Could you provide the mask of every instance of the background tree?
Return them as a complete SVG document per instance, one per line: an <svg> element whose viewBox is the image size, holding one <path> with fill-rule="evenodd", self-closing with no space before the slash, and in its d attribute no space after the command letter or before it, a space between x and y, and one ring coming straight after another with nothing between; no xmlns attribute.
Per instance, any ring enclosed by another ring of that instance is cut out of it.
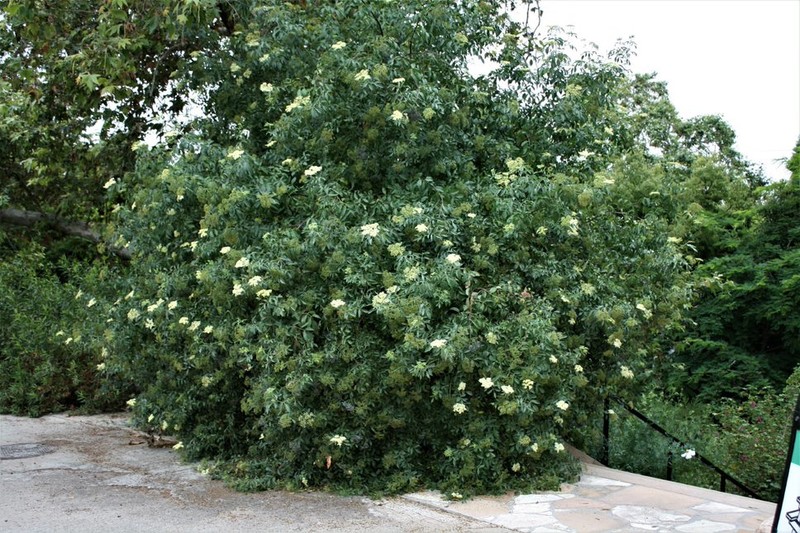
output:
<svg viewBox="0 0 800 533"><path fill-rule="evenodd" d="M800 270L798 247L799 222L796 216L800 192L797 168L800 157L797 147L787 165L792 173L791 179L754 190L736 209L735 196L727 194L716 211L703 215L701 234L707 237L709 258L696 272L698 280L707 280L701 298L691 315L695 325L679 346L678 359L687 371L680 379L685 380L684 390L707 401L720 396L737 396L744 386L781 386L800 362L800 354L797 336L800 327L793 311L798 303L797 281Z"/></svg>
<svg viewBox="0 0 800 533"><path fill-rule="evenodd" d="M171 1L147 2L108 1L48 2L9 0L1 2L3 30L0 34L0 62L3 72L0 92L3 96L0 162L4 178L0 190L0 223L29 226L34 222L48 222L57 232L91 238L88 228L73 222L99 223L94 233L99 233L107 213L104 184L123 181L133 167L135 155L131 148L149 134L165 134L167 128L191 101L194 80L203 73L189 71L189 55L201 49L206 53L218 53L219 43L232 30L238 6L236 2ZM24 211L33 211L39 215L26 217Z"/></svg>
<svg viewBox="0 0 800 533"><path fill-rule="evenodd" d="M106 323L95 313L105 285L117 283L125 274L105 252L109 250L125 260L131 255L123 246L110 246L104 235L112 204L105 195L112 183L124 184L134 167L136 143L148 136L164 139L168 130L180 127L176 118L191 101L196 74L187 70L189 55L199 49L213 54L233 27L238 6L237 2L151 2L103 1L49 2L14 0L0 2L0 238L0 313L4 318L0 340L0 366L4 379L0 410L31 414L80 406L106 408L119 400L113 392L106 399L96 368L105 349L95 327ZM82 298L81 287L92 287L93 297Z"/></svg>

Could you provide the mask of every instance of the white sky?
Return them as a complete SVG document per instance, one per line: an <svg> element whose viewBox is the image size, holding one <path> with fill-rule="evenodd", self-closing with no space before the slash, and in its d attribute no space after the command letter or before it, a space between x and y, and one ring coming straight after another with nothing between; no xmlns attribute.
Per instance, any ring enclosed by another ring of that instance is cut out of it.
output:
<svg viewBox="0 0 800 533"><path fill-rule="evenodd" d="M631 67L634 72L657 72L657 79L667 82L671 99L682 119L704 114L721 115L737 133L736 148L750 160L763 166L765 175L772 180L789 177L784 165L773 160L789 157L800 134L800 0L539 0L543 13L542 26L569 26L579 36L598 45L602 51L607 51L618 38L634 37L638 51Z"/></svg>

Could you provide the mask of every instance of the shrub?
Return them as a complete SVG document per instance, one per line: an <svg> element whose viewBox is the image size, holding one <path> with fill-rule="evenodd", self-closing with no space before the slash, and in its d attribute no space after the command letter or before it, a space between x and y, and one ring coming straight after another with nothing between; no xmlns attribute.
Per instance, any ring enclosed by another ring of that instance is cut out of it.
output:
<svg viewBox="0 0 800 533"><path fill-rule="evenodd" d="M120 404L113 387L102 381L98 368L105 352L96 335L103 330L105 317L101 319L93 312L102 307L99 303L100 297L93 298L78 288L88 277L86 270L93 272L92 268L81 262L53 264L41 247L31 244L17 250L7 242L1 242L4 258L0 265L0 343L0 412L31 416L37 416L66 409L101 410Z"/></svg>
<svg viewBox="0 0 800 533"><path fill-rule="evenodd" d="M636 403L636 409L664 428L672 435L682 440L684 446L662 435L634 416L621 406L612 404L614 413L611 417L609 445L609 465L614 468L667 480L669 474L674 481L713 489L719 489L719 475L696 460L683 456L690 449L709 457L715 448L716 429L709 423L709 407L699 404L682 405L666 401L654 394L647 394Z"/></svg>
<svg viewBox="0 0 800 533"><path fill-rule="evenodd" d="M224 470L246 488L323 486L395 492L432 484L454 498L477 492L554 487L577 471L562 447L567 428L582 423L604 390L626 389L646 366L657 335L675 325L688 295L684 259L677 239L668 238L670 220L657 214L658 197L645 214L638 194L615 181L629 166L611 141L621 95L607 94L627 79L621 66L596 57L566 65L558 40L538 51L522 28L505 20L492 4L435 2L394 4L377 14L352 2L300 7L271 1L254 11L254 23L231 38L230 55L198 56L195 68L214 77L206 86L208 117L191 124L192 133L141 153L136 174L108 189L119 198L118 243L134 250L130 283L111 307L109 378L121 376L140 384L142 390L132 402L136 422L153 430L177 433L188 456L224 460ZM495 42L505 42L501 57L514 64L483 80L467 75L466 58ZM577 122L557 144L543 137L553 120ZM542 65L534 74L523 65L534 59ZM514 81L522 93L497 87Z"/></svg>
<svg viewBox="0 0 800 533"><path fill-rule="evenodd" d="M663 436L621 408L615 408L611 421L609 463L612 467L653 477L667 478L667 454L672 453L672 480L716 490L720 485L720 476L696 460L683 458L682 454L687 450L695 450L766 500L777 501L786 458L793 413L800 391L800 367L788 379L783 391L779 393L770 388L747 388L735 393L745 401L723 398L714 404L678 404L665 400L657 394L645 395L637 405L637 409L663 427L671 434L684 442L684 447ZM596 457L600 456L601 439L596 438L586 443L588 452ZM735 493L742 492L729 482L726 490ZM600 424L599 417L594 419L596 427Z"/></svg>
<svg viewBox="0 0 800 533"><path fill-rule="evenodd" d="M746 400L741 402L726 399L715 414L719 427L719 448L723 451L719 460L725 464L725 469L764 498L776 502L780 496L781 482L786 459L794 408L800 396L800 366L790 377L783 391L777 392L771 389L750 389L746 391Z"/></svg>

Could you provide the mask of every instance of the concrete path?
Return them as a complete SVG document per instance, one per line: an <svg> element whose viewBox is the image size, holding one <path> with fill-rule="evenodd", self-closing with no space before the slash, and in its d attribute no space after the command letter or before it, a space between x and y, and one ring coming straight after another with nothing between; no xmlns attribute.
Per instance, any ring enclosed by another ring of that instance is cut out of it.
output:
<svg viewBox="0 0 800 533"><path fill-rule="evenodd" d="M586 464L580 481L557 492L477 498L466 502L446 502L433 493L419 493L378 501L319 493L290 493L275 491L251 494L237 493L199 474L192 466L183 464L171 449L148 448L126 425L125 415L75 416L53 415L36 419L0 415L0 531L40 532L148 531L152 532L271 531L399 531L471 531L579 532L650 531L694 533L754 532L770 521L776 508L773 504L613 470L598 465Z"/></svg>
<svg viewBox="0 0 800 533"><path fill-rule="evenodd" d="M48 533L141 532L301 532L332 531L360 533L365 531L418 532L436 531L480 533L510 531L502 527L400 498L375 501L359 497L343 497L319 492L295 493L276 491L257 493L238 493L198 473L194 467L181 463L178 454L169 448L148 448L138 435L127 428L125 415L77 416L52 415L36 419L0 415L0 532ZM32 454L48 450L44 455L19 459L7 458L27 451ZM37 450L36 444L47 446Z"/></svg>

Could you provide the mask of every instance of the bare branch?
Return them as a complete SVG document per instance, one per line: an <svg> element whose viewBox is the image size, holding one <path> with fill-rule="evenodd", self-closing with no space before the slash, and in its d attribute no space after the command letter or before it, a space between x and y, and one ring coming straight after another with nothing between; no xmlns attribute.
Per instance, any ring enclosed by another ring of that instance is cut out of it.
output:
<svg viewBox="0 0 800 533"><path fill-rule="evenodd" d="M530 37L534 37L541 24L542 18L543 13L540 6L540 0L534 0L528 2L528 9L526 13L525 28L527 31L529 27L529 19L531 12L536 13L537 17L537 22L536 27L529 33ZM531 8L531 3L536 4Z"/></svg>

